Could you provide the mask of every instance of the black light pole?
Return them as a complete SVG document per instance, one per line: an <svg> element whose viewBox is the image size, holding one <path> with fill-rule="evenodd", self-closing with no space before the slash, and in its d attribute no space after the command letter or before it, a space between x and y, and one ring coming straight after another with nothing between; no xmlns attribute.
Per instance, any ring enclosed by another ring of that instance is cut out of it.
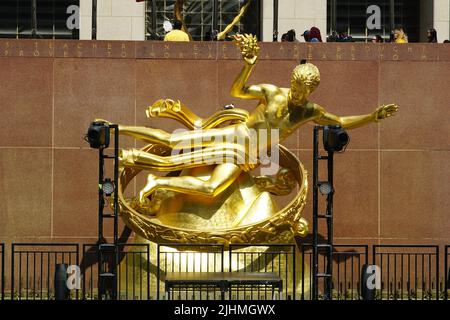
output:
<svg viewBox="0 0 450 320"><path fill-rule="evenodd" d="M274 0L273 5L273 42L277 42L278 40L278 10L279 4L278 0Z"/></svg>
<svg viewBox="0 0 450 320"><path fill-rule="evenodd" d="M334 157L334 153L343 151L349 141L349 135L339 126L314 126L313 149L313 258L313 272L312 295L313 300L319 299L319 279L324 279L324 287L323 298L326 300L332 300L332 295L333 285L332 281L333 277L333 225L334 179L333 175ZM319 181L319 160L327 160L327 181ZM327 233L325 241L319 244L319 220L326 220ZM326 195L326 210L324 214L319 213L318 199L319 191L322 195ZM319 261L318 257L320 252L325 253L326 263L324 272L319 272ZM319 131L323 131L323 147L327 152L327 156L321 156L319 150Z"/></svg>
<svg viewBox="0 0 450 320"><path fill-rule="evenodd" d="M118 203L119 196L118 192L119 170L119 158L118 160L119 152L119 126L117 125L110 126L114 129L114 185L115 183L114 192L114 200L113 210L114 220L113 224L114 232L114 237L113 239L115 248L114 255L113 274L115 275L113 279L113 299L116 300L118 299L118 267L120 262L119 259L119 245L118 230L119 208L119 201Z"/></svg>
<svg viewBox="0 0 450 320"><path fill-rule="evenodd" d="M102 301L102 298L105 293L105 281L102 277L103 269L103 257L101 247L103 240L103 214L105 203L103 189L99 186L103 186L104 176L104 148L99 148L99 173L98 186L99 184L98 193L98 239L97 257L98 265L97 271L98 287L98 299Z"/></svg>
<svg viewBox="0 0 450 320"><path fill-rule="evenodd" d="M319 133L320 127L316 126L314 129L313 142L313 191L313 255L312 259L313 271L312 296L313 301L318 299L318 279L317 274L319 273L318 262L318 189L316 185L318 181L319 152Z"/></svg>
<svg viewBox="0 0 450 320"><path fill-rule="evenodd" d="M96 40L97 38L97 0L92 0L92 40Z"/></svg>
<svg viewBox="0 0 450 320"><path fill-rule="evenodd" d="M327 300L332 300L332 295L333 285L332 281L333 269L332 267L333 263L333 246L334 242L333 221L333 215L334 191L331 191L327 196L326 202L327 202L326 214L327 230L327 240L328 238L327 247L327 256L328 254L326 269L326 274L328 275L325 279L325 292ZM327 160L327 168L328 182L331 186L331 190L334 190L333 176L334 162L334 151L328 151Z"/></svg>
<svg viewBox="0 0 450 320"><path fill-rule="evenodd" d="M326 134L325 131L328 131L328 127L315 126L314 130L313 145L313 275L312 292L313 300L318 300L319 296L319 278L324 278L324 289L323 296L325 300L332 300L332 276L333 246L333 197L334 193L333 182L333 159L334 151L329 149L327 156L321 156L319 150L319 132L323 131L324 139ZM319 160L327 160L327 179L326 183L329 187L329 192L326 200L327 204L325 214L319 214L318 209L318 196L321 183L319 180ZM319 243L319 219L325 219L327 224L327 239L326 243ZM319 272L319 249L325 249L326 253L326 261L325 272ZM324 142L324 147L327 148Z"/></svg>
<svg viewBox="0 0 450 320"><path fill-rule="evenodd" d="M119 130L117 124L106 124L102 122L92 122L84 139L89 143L91 148L99 149L98 209L98 249L97 253L98 269L98 300L106 299L108 292L111 299L115 301L118 297L117 286L117 270L119 262L118 224L119 212L118 194L119 164ZM114 243L109 245L104 237L104 219L110 219L114 219ZM114 160L114 177L113 186L111 179L105 179L105 160ZM113 213L105 213L105 197L110 197L114 192L114 204ZM110 146L110 129L114 130L114 155L108 155L103 151Z"/></svg>

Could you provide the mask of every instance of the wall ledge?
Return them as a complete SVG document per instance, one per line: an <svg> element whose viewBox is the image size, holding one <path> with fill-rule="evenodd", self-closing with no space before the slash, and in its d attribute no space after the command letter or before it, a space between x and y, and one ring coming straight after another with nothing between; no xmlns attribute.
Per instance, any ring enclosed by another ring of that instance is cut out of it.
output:
<svg viewBox="0 0 450 320"><path fill-rule="evenodd" d="M230 42L191 42L187 43L177 42L149 41L103 41L81 40L32 40L0 39L0 58L11 57L42 58L100 58L123 59L170 59L201 60L241 60L239 49ZM297 61L304 59L311 61L443 61L450 61L450 44L432 44L418 43L398 45L394 44L348 43L283 43L261 42L260 60L280 60Z"/></svg>

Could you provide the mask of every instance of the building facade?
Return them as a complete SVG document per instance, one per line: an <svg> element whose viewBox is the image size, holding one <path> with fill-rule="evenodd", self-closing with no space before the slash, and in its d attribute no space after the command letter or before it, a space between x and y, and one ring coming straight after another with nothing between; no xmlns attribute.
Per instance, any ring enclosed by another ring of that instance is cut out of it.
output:
<svg viewBox="0 0 450 320"><path fill-rule="evenodd" d="M305 0L283 0L278 2L278 39L282 38L281 34L291 29L296 30L298 41L305 41L299 36L305 31L316 25L321 31L323 39L333 31L346 32L354 37L358 41L364 41L374 34L380 34L387 38L393 26L401 24L409 31L411 42L426 42L426 29L433 27L437 30L439 43L450 38L450 4L449 0ZM98 39L142 40L151 38L151 17L152 1L139 2L129 1L98 0ZM243 20L235 30L259 34L261 41L272 41L273 35L274 16L273 12L274 0L260 0L249 10L252 22ZM192 25L193 33L203 36L210 30L213 22L211 16L213 0L192 0L187 2L187 17L195 12L200 13L197 21L187 20L188 27ZM240 9L243 1L235 0L219 1L219 24L220 29L230 22ZM81 12L81 18L80 39L91 39L91 10L92 0L80 0ZM162 24L164 20L173 18L172 10L175 1L157 0L157 32L162 33ZM372 15L366 11L373 4L380 8L381 29L369 30L366 25L367 19ZM394 2L394 11L390 9Z"/></svg>

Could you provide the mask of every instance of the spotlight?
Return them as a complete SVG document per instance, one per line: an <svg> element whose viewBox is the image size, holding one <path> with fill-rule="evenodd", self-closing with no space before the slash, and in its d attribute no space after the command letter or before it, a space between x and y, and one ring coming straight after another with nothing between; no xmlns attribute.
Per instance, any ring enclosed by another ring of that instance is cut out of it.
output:
<svg viewBox="0 0 450 320"><path fill-rule="evenodd" d="M331 152L337 152L341 151L348 145L349 141L349 136L343 128L339 126L325 126L323 134L323 144L326 151Z"/></svg>
<svg viewBox="0 0 450 320"><path fill-rule="evenodd" d="M115 187L113 181L112 183L111 179L107 178L108 179L105 179L102 185L102 189L103 193L107 196L111 196L114 192Z"/></svg>
<svg viewBox="0 0 450 320"><path fill-rule="evenodd" d="M91 148L99 149L103 149L108 147L109 146L110 138L110 131L109 127L106 123L100 122L92 122L85 137L85 140L89 143Z"/></svg>
<svg viewBox="0 0 450 320"><path fill-rule="evenodd" d="M333 188L329 182L318 182L318 184L319 190L322 195L327 195L333 192Z"/></svg>

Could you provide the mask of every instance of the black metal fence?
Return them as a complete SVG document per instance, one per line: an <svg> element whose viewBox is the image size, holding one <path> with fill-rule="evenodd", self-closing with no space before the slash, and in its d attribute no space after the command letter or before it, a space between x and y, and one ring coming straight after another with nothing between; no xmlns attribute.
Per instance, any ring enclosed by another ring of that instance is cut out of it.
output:
<svg viewBox="0 0 450 320"><path fill-rule="evenodd" d="M54 299L54 285L55 269L58 264L73 265L79 266L79 244L63 244L59 243L45 244L21 243L21 244L11 244L11 298L21 300L47 300ZM79 299L77 288L71 292L70 299Z"/></svg>
<svg viewBox="0 0 450 320"><path fill-rule="evenodd" d="M268 272L278 274L283 281L284 298L290 300L295 299L296 281L296 245L286 245L282 244L276 245L256 245L236 244L230 245L229 254L229 272ZM273 299L273 291L267 288L261 288L258 286L255 288L248 288L245 286L236 286L235 290L232 291L231 295L232 299L239 300L268 300Z"/></svg>
<svg viewBox="0 0 450 320"><path fill-rule="evenodd" d="M445 248L444 267L444 288L445 288L444 292L444 296L447 301L449 297L450 283L450 245L447 245Z"/></svg>
<svg viewBox="0 0 450 320"><path fill-rule="evenodd" d="M149 276L151 267L150 264L150 248L148 244L119 244L119 265L117 269L118 281L117 290L118 288L118 299L127 300L144 300L151 299L150 286L150 278ZM83 259L80 266L82 277L82 298L89 300L98 298L98 244L83 244ZM114 260L112 253L109 257L103 259L104 264L111 264Z"/></svg>
<svg viewBox="0 0 450 320"><path fill-rule="evenodd" d="M368 245L334 245L332 265L333 281L332 280L333 295L333 299L342 300L357 300L361 299L360 285L361 271L364 264L368 264ZM300 248L302 259L301 275L302 279L301 283L302 287L300 291L302 300L311 300L313 295L309 294L313 284L312 255L312 244L301 244ZM327 251L319 247L319 259L318 261L320 273L325 273L327 268L326 261ZM324 297L321 293L325 291L325 283L319 281L319 299Z"/></svg>
<svg viewBox="0 0 450 320"><path fill-rule="evenodd" d="M118 299L131 300L164 299L164 281L167 273L190 272L269 272L278 274L283 281L283 299L293 299L310 300L312 283L312 245L303 243L299 248L292 244L280 245L232 245L226 249L221 245L200 245L172 244L155 246L152 253L148 244L123 244L119 246L118 287ZM450 284L450 246L446 246L441 258L438 246L410 245L374 245L371 249L366 245L335 245L332 259L333 279L333 299L340 300L362 299L361 284L363 266L368 265L370 261L377 271L381 281L376 291L376 299L391 300L409 299L414 300L448 299ZM81 285L70 291L70 299L98 299L98 244L87 245L52 243L20 243L11 245L11 262L7 269L5 263L5 246L0 243L1 298L6 299L46 300L55 298L55 271L57 265L79 266L81 281ZM204 290L184 288L172 293L172 299L190 299L203 300L220 299L221 295L217 288L208 288ZM237 286L228 297L233 300L250 299L273 299L273 293L270 289L241 287ZM325 252L319 251L319 271L324 271L326 267ZM319 282L319 293L324 291L324 284ZM4 270L10 270L7 278Z"/></svg>
<svg viewBox="0 0 450 320"><path fill-rule="evenodd" d="M4 243L0 244L0 290L1 300L4 300L5 296L5 271L4 267L5 263L4 248Z"/></svg>
<svg viewBox="0 0 450 320"><path fill-rule="evenodd" d="M193 245L179 244L169 244L165 245L158 245L157 254L157 276L156 280L157 284L157 299L165 299L164 281L167 273L186 272L224 272L224 246L211 244L206 245L198 244ZM220 298L220 292L214 288L210 288L206 287L206 291L201 288L196 289L191 286L186 286L171 293L171 299L186 300L215 300Z"/></svg>
<svg viewBox="0 0 450 320"><path fill-rule="evenodd" d="M386 245L375 245L373 248L373 264L380 268L381 280L381 287L377 291L377 299L390 300L426 300L439 299L441 294L439 290L439 246L412 245L408 246Z"/></svg>

